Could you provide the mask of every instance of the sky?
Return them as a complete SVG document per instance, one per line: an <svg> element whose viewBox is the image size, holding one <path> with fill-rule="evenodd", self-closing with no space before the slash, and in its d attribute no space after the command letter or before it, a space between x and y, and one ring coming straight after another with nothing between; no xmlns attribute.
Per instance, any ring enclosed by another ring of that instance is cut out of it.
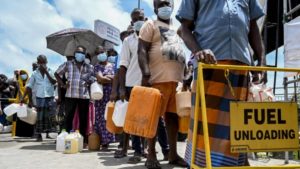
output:
<svg viewBox="0 0 300 169"><path fill-rule="evenodd" d="M48 58L49 65L48 66L55 70L58 66L65 61L66 58L46 48L46 36L63 29L73 27L89 29L93 30L94 26L94 20L99 19L108 23L116 27L121 31L126 30L130 22L130 11L138 6L138 0L28 0L24 1L10 0L1 0L0 13L0 74L5 74L9 76L12 76L14 70L21 69L25 69L31 71L31 66L32 62L36 61L36 57L40 54L45 54ZM154 19L152 0L141 0L141 6L145 11L146 16L151 19ZM176 11L181 0L175 0L175 9ZM178 27L179 23L174 22ZM120 47L115 48L120 49ZM173 18L175 13L174 11Z"/></svg>
<svg viewBox="0 0 300 169"><path fill-rule="evenodd" d="M108 23L116 27L122 31L126 29L130 22L130 13L138 4L138 0L28 0L24 1L10 0L1 0L0 13L0 74L5 74L12 78L13 70L24 69L31 71L31 64L36 61L36 57L40 54L45 54L48 58L48 66L55 70L59 65L65 61L66 58L46 48L46 36L63 29L73 27L84 28L93 30L94 26L94 20L99 19ZM153 0L141 0L141 8L144 9L146 16L151 19L156 19L153 10ZM175 5L173 14L172 16L174 25L178 27L179 23L175 18L175 14L180 4L181 0L174 0ZM279 66L283 68L283 49L280 49ZM274 53L267 56L268 64L274 64ZM272 75L270 75L269 85L272 86L273 82ZM115 48L120 50L120 46Z"/></svg>

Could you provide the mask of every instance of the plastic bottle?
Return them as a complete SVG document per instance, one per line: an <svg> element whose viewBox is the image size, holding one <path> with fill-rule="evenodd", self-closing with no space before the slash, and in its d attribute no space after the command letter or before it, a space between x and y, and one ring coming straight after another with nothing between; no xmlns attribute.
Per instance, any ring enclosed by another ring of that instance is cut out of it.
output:
<svg viewBox="0 0 300 169"><path fill-rule="evenodd" d="M78 150L80 153L83 149L83 137L80 133L79 130L76 130L76 134L75 132L76 136L77 140L78 138Z"/></svg>
<svg viewBox="0 0 300 169"><path fill-rule="evenodd" d="M65 141L65 149L64 153L69 154L73 154L78 153L78 140L76 136L76 135L73 130L72 130L69 135L66 136Z"/></svg>
<svg viewBox="0 0 300 169"><path fill-rule="evenodd" d="M100 137L95 131L89 135L88 140L88 147L90 151L98 151L100 148Z"/></svg>
<svg viewBox="0 0 300 169"><path fill-rule="evenodd" d="M68 134L64 128L61 133L57 136L56 141L56 151L60 152L64 152L65 150L65 139Z"/></svg>

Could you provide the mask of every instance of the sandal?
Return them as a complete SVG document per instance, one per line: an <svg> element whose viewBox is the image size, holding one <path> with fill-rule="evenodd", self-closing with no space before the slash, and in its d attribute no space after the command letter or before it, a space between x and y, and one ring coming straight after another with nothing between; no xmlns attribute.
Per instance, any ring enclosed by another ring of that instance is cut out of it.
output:
<svg viewBox="0 0 300 169"><path fill-rule="evenodd" d="M114 158L123 158L127 156L127 153L126 153L121 150L116 150L114 154Z"/></svg>
<svg viewBox="0 0 300 169"><path fill-rule="evenodd" d="M159 161L155 160L154 161L150 160L148 160L145 162L145 166L149 169L161 169L161 167Z"/></svg>
<svg viewBox="0 0 300 169"><path fill-rule="evenodd" d="M170 161L169 162L170 165L175 165L176 166L185 168L189 166L188 165L182 158L178 157L176 160Z"/></svg>
<svg viewBox="0 0 300 169"><path fill-rule="evenodd" d="M135 155L132 157L130 157L127 163L132 164L136 164L140 162L141 160L141 156L139 155Z"/></svg>

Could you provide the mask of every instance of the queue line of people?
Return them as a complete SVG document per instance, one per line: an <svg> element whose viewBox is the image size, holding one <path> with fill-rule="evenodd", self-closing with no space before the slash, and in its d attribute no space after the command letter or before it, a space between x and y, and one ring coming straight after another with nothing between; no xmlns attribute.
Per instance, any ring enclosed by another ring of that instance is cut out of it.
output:
<svg viewBox="0 0 300 169"><path fill-rule="evenodd" d="M161 169L160 163L156 156L155 143L157 139L161 146L164 160L168 160L170 164L182 167L190 166L193 126L190 126L186 152L184 160L177 151L178 117L176 113L176 106L175 93L179 82L184 82L184 88L190 88L186 85L192 81L185 77L191 74L186 66L186 60L183 43L188 47L192 54L191 61L188 65L197 68L197 62L212 64L254 65L248 44L252 47L257 59L257 66L265 65L264 49L256 20L265 14L256 0L223 1L204 1L182 0L181 4L176 16L181 24L179 30L175 30L170 19L175 5L172 0L153 0L154 13L158 16L156 20L147 20L142 9L134 9L131 14L131 25L134 30L122 32L121 37L123 43L120 56L113 50L106 52L104 48L100 46L95 50L95 57L88 54L84 46L78 46L72 56L54 72L46 66L47 61L45 56L41 55L37 58L37 69L30 78L25 71L20 71L19 79L21 96L20 102L33 106L32 94L35 90L36 100L35 105L39 113L38 121L35 131L39 134L44 130L48 131L47 114L53 95L54 85L57 81L59 90L65 90L64 106L66 118L63 126L69 131L73 129L72 123L76 107L79 111L80 125L80 132L84 137L84 142L87 143L87 116L90 102L89 87L95 81L103 85L104 99L95 102L96 117L95 130L101 137L102 150L107 150L110 143L115 142L115 135L106 131L104 115L105 107L108 101L128 100L133 87L141 85L158 89L162 95L161 117L158 126L149 126L158 128L157 138L147 139L146 146L144 139L138 136L131 136L134 155L129 159L129 163L138 163L145 155L147 159L145 165L148 169ZM212 161L213 166L236 166L249 165L245 153L230 153L229 134L229 118L228 107L223 104L231 100L246 100L246 95L248 78L246 71L238 71L230 72L231 80L238 83L231 84L238 98L232 96L226 78L218 75L225 74L220 70L204 70L209 123L211 135ZM120 141L121 149L115 152L115 158L124 158L127 154L129 135L125 133ZM205 161L204 144L197 144L196 164L203 167L206 165ZM254 76L261 77L260 81L267 80L257 72ZM194 82L191 88L194 96L196 87ZM197 80L196 70L192 80ZM197 137L202 138L204 134L200 132ZM193 119L192 115L190 120L197 120L202 123L201 119ZM63 96L59 94L58 104ZM85 61L87 59L91 60L91 64ZM195 105L195 100L192 100L192 105Z"/></svg>

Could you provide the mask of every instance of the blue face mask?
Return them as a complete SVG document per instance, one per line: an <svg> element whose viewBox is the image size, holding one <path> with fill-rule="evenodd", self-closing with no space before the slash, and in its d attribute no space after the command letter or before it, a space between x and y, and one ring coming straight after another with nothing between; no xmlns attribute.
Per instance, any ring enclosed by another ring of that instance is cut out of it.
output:
<svg viewBox="0 0 300 169"><path fill-rule="evenodd" d="M117 56L109 56L108 58L108 62L113 63L115 63L116 59Z"/></svg>
<svg viewBox="0 0 300 169"><path fill-rule="evenodd" d="M85 58L85 55L82 53L75 53L75 60L78 62L83 62Z"/></svg>
<svg viewBox="0 0 300 169"><path fill-rule="evenodd" d="M168 6L164 7L158 8L158 17L164 20L166 20L170 19L173 9L171 7Z"/></svg>
<svg viewBox="0 0 300 169"><path fill-rule="evenodd" d="M144 21L138 21L134 22L134 28L136 31L140 31L140 30L144 23Z"/></svg>
<svg viewBox="0 0 300 169"><path fill-rule="evenodd" d="M97 56L98 61L103 62L107 61L107 55L104 53L102 53L98 55Z"/></svg>
<svg viewBox="0 0 300 169"><path fill-rule="evenodd" d="M27 74L22 74L21 77L22 80L27 80L28 76L27 78Z"/></svg>

